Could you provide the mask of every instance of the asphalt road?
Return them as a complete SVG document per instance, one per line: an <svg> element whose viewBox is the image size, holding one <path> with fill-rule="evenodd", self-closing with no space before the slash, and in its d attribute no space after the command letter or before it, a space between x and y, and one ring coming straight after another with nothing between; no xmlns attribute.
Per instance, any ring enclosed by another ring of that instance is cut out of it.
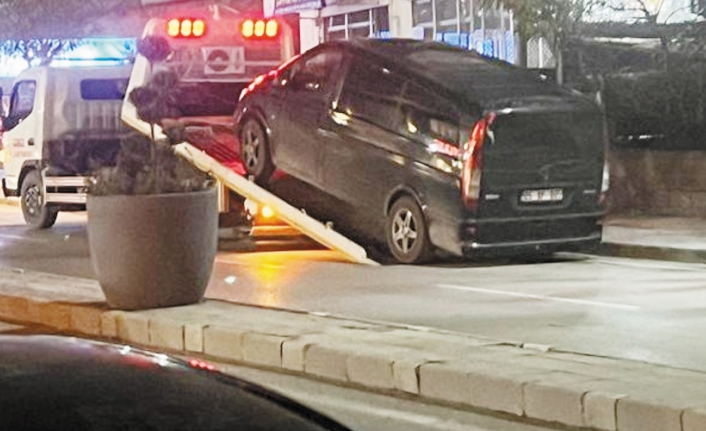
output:
<svg viewBox="0 0 706 431"><path fill-rule="evenodd" d="M506 261L475 263L451 263L420 267L398 266L367 267L345 263L334 253L320 250L247 253L227 251L219 253L207 297L255 305L329 313L359 318L460 331L501 340L548 345L561 350L641 360L706 371L703 354L706 349L706 338L700 333L706 322L706 265L585 256L563 256L547 263L529 263ZM0 265L84 277L93 277L86 243L85 214L60 214L58 225L50 231L30 232L22 225L18 208L0 206Z"/></svg>

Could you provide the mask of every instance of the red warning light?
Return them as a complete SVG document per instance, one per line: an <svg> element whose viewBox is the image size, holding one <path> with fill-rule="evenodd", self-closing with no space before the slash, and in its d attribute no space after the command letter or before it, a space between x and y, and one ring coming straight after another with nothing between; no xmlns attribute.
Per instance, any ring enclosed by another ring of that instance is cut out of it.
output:
<svg viewBox="0 0 706 431"><path fill-rule="evenodd" d="M256 21L248 19L241 24L241 34L246 38L273 38L277 36L279 31L279 23L275 20L258 20Z"/></svg>
<svg viewBox="0 0 706 431"><path fill-rule="evenodd" d="M180 37L184 38L201 37L205 34L206 24L202 19L175 19L168 20L167 27L167 34L171 37Z"/></svg>
<svg viewBox="0 0 706 431"><path fill-rule="evenodd" d="M251 20L248 20L244 21L241 28L241 32L244 37L248 38L253 36L254 30L254 22Z"/></svg>
<svg viewBox="0 0 706 431"><path fill-rule="evenodd" d="M261 20L258 20L255 24L255 36L260 37L264 36L265 32L265 22Z"/></svg>
<svg viewBox="0 0 706 431"><path fill-rule="evenodd" d="M273 37L277 36L279 28L277 21L273 20L269 20L266 25L266 30L265 32L268 37Z"/></svg>

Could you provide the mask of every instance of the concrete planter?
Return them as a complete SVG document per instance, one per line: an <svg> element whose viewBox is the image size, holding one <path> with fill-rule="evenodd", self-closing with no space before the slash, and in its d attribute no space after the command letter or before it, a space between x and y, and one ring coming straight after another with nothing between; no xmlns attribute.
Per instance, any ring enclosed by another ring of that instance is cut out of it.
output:
<svg viewBox="0 0 706 431"><path fill-rule="evenodd" d="M131 310L175 306L196 303L202 299L210 277L217 249L218 212L216 190L212 189L207 191L178 194L142 195L89 196L87 201L88 219L88 237L92 263L108 304L112 308Z"/></svg>

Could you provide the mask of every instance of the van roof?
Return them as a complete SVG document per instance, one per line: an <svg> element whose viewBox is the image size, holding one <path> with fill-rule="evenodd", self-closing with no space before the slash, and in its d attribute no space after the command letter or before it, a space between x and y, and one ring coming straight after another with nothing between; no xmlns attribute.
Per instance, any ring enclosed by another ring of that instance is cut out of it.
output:
<svg viewBox="0 0 706 431"><path fill-rule="evenodd" d="M386 59L391 59L409 72L419 74L439 84L470 102L478 101L482 104L503 100L535 96L559 96L569 94L565 89L534 72L503 61L484 56L474 51L463 49L440 43L405 39L378 40L374 39L357 39L352 41L338 43L347 44Z"/></svg>

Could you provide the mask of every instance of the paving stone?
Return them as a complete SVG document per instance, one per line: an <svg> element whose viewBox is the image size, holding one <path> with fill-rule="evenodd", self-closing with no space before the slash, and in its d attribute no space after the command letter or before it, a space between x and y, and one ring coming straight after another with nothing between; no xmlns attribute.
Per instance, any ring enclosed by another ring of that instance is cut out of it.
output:
<svg viewBox="0 0 706 431"><path fill-rule="evenodd" d="M503 364L483 363L474 364L472 369L467 372L466 379L468 387L468 403L473 406L518 415L522 415L525 409L523 387L526 383L536 379L535 374L543 372L524 370L520 367Z"/></svg>
<svg viewBox="0 0 706 431"><path fill-rule="evenodd" d="M561 372L540 376L537 380L527 382L524 386L524 412L527 417L579 427L584 424L583 411L583 402L586 380L584 376Z"/></svg>
<svg viewBox="0 0 706 431"><path fill-rule="evenodd" d="M102 335L101 328L101 314L105 311L102 307L94 306L72 305L70 308L70 329L80 333L94 336L98 336Z"/></svg>
<svg viewBox="0 0 706 431"><path fill-rule="evenodd" d="M700 408L687 409L683 412L682 421L683 431L702 431L706 430L706 407L698 407Z"/></svg>
<svg viewBox="0 0 706 431"><path fill-rule="evenodd" d="M117 330L117 335L120 340L130 343L134 343L145 346L149 345L150 340L149 335L149 320L147 317L137 313L129 312L124 312L116 316Z"/></svg>
<svg viewBox="0 0 706 431"><path fill-rule="evenodd" d="M67 330L71 328L71 308L70 304L66 303L35 301L27 301L27 319L32 322L46 325L61 330Z"/></svg>
<svg viewBox="0 0 706 431"><path fill-rule="evenodd" d="M114 338L118 338L118 325L117 320L118 316L122 315L124 312L116 310L109 310L101 314L101 335L107 337Z"/></svg>
<svg viewBox="0 0 706 431"><path fill-rule="evenodd" d="M419 378L419 369L422 365L431 362L423 359L414 360L410 359L401 359L393 361L393 373L395 388L402 391L413 394L420 395Z"/></svg>
<svg viewBox="0 0 706 431"><path fill-rule="evenodd" d="M262 366L280 368L282 367L282 345L289 337L270 334L252 333L245 333L242 339L243 359L246 362Z"/></svg>
<svg viewBox="0 0 706 431"><path fill-rule="evenodd" d="M373 349L360 349L366 353L350 355L347 359L347 374L350 382L360 384L367 387L386 389L395 389L395 380L393 370L393 360L391 355L377 354L373 351L369 353L366 352Z"/></svg>
<svg viewBox="0 0 706 431"><path fill-rule="evenodd" d="M617 431L616 405L619 399L625 397L625 395L608 392L590 391L584 395L583 404L583 416L584 426L606 431Z"/></svg>
<svg viewBox="0 0 706 431"><path fill-rule="evenodd" d="M305 373L320 377L341 381L347 381L347 358L350 354L346 351L335 347L312 344L306 349L305 358Z"/></svg>
<svg viewBox="0 0 706 431"><path fill-rule="evenodd" d="M185 323L184 326L184 349L191 352L204 353L204 328L203 324L197 323Z"/></svg>
<svg viewBox="0 0 706 431"><path fill-rule="evenodd" d="M214 326L210 326L203 329L203 349L205 354L229 360L239 361L243 361L242 340L244 332L231 328Z"/></svg>
<svg viewBox="0 0 706 431"><path fill-rule="evenodd" d="M184 326L177 321L164 319L149 319L149 344L158 347L168 349L181 351L184 350Z"/></svg>
<svg viewBox="0 0 706 431"><path fill-rule="evenodd" d="M682 408L671 406L667 404L656 401L632 398L633 394L632 394L617 401L617 406L616 410L617 418L617 429L621 431L681 431L681 420Z"/></svg>
<svg viewBox="0 0 706 431"><path fill-rule="evenodd" d="M4 295L0 295L0 316L10 320L23 321L28 320L27 315L28 300L24 297Z"/></svg>
<svg viewBox="0 0 706 431"><path fill-rule="evenodd" d="M285 340L282 345L282 368L290 371L303 372L305 371L305 364L306 352L310 345L315 344L315 340L308 336L303 337L296 337Z"/></svg>
<svg viewBox="0 0 706 431"><path fill-rule="evenodd" d="M468 404L471 398L470 387L467 375L467 369L451 364L443 362L439 363L432 362L421 365L419 369L419 384L420 388L419 392L421 396L441 400L458 403Z"/></svg>

